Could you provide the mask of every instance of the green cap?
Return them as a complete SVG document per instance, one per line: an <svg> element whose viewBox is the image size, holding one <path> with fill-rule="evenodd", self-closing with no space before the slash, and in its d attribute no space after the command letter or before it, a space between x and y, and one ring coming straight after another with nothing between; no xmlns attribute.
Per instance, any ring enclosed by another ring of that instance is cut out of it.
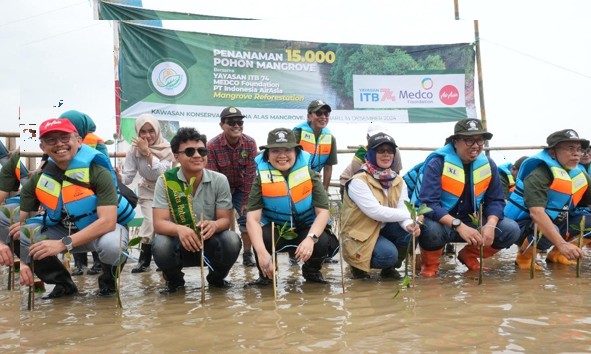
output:
<svg viewBox="0 0 591 354"><path fill-rule="evenodd" d="M572 129L565 129L553 133L548 136L546 140L548 147L547 145L546 149L554 148L557 145L562 142L568 141L573 142L580 142L583 149L589 148L590 141L585 139L580 138L577 132Z"/></svg>
<svg viewBox="0 0 591 354"><path fill-rule="evenodd" d="M317 111L323 107L327 107L327 108L330 113L332 109L331 108L327 103L321 100L314 100L309 104L308 109L308 113L316 112Z"/></svg>
<svg viewBox="0 0 591 354"><path fill-rule="evenodd" d="M451 135L446 141L446 142L451 139L456 138L459 136L483 135L484 139L489 140L492 138L493 134L489 132L484 129L480 120L473 118L468 118L459 121L455 124L454 131L454 135Z"/></svg>
<svg viewBox="0 0 591 354"><path fill-rule="evenodd" d="M285 128L276 128L268 133L267 144L259 147L260 150L279 147L284 147L288 148L301 147L296 141L295 136L291 129Z"/></svg>

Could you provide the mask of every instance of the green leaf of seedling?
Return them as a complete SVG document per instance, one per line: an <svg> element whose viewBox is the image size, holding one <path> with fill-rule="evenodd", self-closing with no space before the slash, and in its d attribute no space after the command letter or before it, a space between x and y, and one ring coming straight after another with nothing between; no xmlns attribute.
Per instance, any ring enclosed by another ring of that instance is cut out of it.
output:
<svg viewBox="0 0 591 354"><path fill-rule="evenodd" d="M103 143L106 145L111 145L115 144L115 141L113 140L108 140Z"/></svg>
<svg viewBox="0 0 591 354"><path fill-rule="evenodd" d="M0 209L2 212L6 217L6 218L10 219L11 218L10 211L9 212L8 208L4 207L0 207Z"/></svg>
<svg viewBox="0 0 591 354"><path fill-rule="evenodd" d="M24 228L23 230L23 234L24 233L26 237L30 239L31 237L30 230L28 228Z"/></svg>
<svg viewBox="0 0 591 354"><path fill-rule="evenodd" d="M286 240L292 240L298 237L298 234L291 230L285 232L279 236L283 238Z"/></svg>
<svg viewBox="0 0 591 354"><path fill-rule="evenodd" d="M415 220L416 218L416 212L415 208L413 204L406 200L404 202L408 210L411 215L411 219Z"/></svg>
<svg viewBox="0 0 591 354"><path fill-rule="evenodd" d="M141 243L142 239L141 237L134 237L136 238L132 238L128 243L128 248L134 247L135 246Z"/></svg>
<svg viewBox="0 0 591 354"><path fill-rule="evenodd" d="M405 285L408 289L410 286L410 281L411 283L410 277L406 276L405 276L402 283L402 287L405 287Z"/></svg>
<svg viewBox="0 0 591 354"><path fill-rule="evenodd" d="M423 204L418 208L417 215L423 215L425 214L433 211L433 209L429 207L425 204Z"/></svg>
<svg viewBox="0 0 591 354"><path fill-rule="evenodd" d="M469 214L469 216L473 224L478 227L479 225L479 223L478 218L471 214Z"/></svg>
<svg viewBox="0 0 591 354"><path fill-rule="evenodd" d="M116 140L118 140L118 134L116 133L113 134L113 139Z"/></svg>
<svg viewBox="0 0 591 354"><path fill-rule="evenodd" d="M167 181L166 184L168 189L171 189L172 191L181 193L183 191L180 184L178 182L172 181Z"/></svg>

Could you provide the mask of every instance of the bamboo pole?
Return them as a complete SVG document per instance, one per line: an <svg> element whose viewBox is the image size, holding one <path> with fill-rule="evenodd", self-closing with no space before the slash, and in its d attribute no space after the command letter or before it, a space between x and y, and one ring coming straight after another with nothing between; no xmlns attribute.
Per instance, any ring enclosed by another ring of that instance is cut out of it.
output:
<svg viewBox="0 0 591 354"><path fill-rule="evenodd" d="M277 288L275 272L275 224L276 223L272 222L272 229L271 231L272 241L271 265L273 270L272 272L273 282L274 301L275 300L276 302L277 298Z"/></svg>
<svg viewBox="0 0 591 354"><path fill-rule="evenodd" d="M484 130L487 130L487 119L486 115L484 94L483 79L481 57L480 46L479 27L478 20L474 20L475 49L476 60L478 81L479 97L480 110L481 118L481 122ZM488 141L485 141L485 147L488 147ZM488 156L488 149L487 151L486 151Z"/></svg>
<svg viewBox="0 0 591 354"><path fill-rule="evenodd" d="M479 259L480 263L479 268L479 276L478 285L482 285L483 281L484 272L483 261L484 257L483 256L483 242L479 247ZM479 207L479 220L478 218L480 233L481 233L481 237L482 239L483 229L483 204L481 203Z"/></svg>
<svg viewBox="0 0 591 354"><path fill-rule="evenodd" d="M533 242L532 253L530 269L530 279L534 279L537 251L537 241L538 229L537 224L534 223L534 233L533 238L534 236Z"/></svg>
<svg viewBox="0 0 591 354"><path fill-rule="evenodd" d="M203 213L201 213L200 216L200 222L201 228L199 234L200 239L201 243L202 244L200 253L201 253L200 267L201 279L201 303L204 304L205 300L205 285L204 264L204 247L203 226Z"/></svg>
<svg viewBox="0 0 591 354"><path fill-rule="evenodd" d="M582 248L582 243L583 237L585 230L586 221L586 217L584 214L581 219L579 227L580 227L579 231L580 229L578 240L578 246L581 250ZM580 278L581 258L582 257L578 257L576 263L576 278Z"/></svg>
<svg viewBox="0 0 591 354"><path fill-rule="evenodd" d="M116 281L117 281L116 295L117 307L122 308L122 303L120 297L120 288L121 268L122 244L122 235L123 229L120 229L119 244L119 259L117 267L117 277Z"/></svg>

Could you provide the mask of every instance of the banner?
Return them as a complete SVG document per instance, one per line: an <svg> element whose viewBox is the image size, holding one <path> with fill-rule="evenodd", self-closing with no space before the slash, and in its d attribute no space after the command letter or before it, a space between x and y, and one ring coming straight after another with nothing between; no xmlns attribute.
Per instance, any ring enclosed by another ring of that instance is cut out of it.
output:
<svg viewBox="0 0 591 354"><path fill-rule="evenodd" d="M121 106L122 118L131 118L147 112L154 114L160 120L183 121L219 121L219 114L225 106L237 106L252 121L302 121L306 116L308 103L315 99L322 99L332 106L331 122L359 122L376 121L408 123L453 121L476 116L474 97L474 49L470 43L411 46L390 46L355 44L303 42L218 35L170 30L127 23L120 23L120 60Z"/></svg>

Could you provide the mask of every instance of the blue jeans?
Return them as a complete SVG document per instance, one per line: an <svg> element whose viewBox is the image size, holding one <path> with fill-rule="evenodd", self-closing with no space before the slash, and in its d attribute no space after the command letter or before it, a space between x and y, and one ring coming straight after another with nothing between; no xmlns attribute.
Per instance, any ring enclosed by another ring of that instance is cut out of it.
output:
<svg viewBox="0 0 591 354"><path fill-rule="evenodd" d="M239 255L242 245L241 240L237 233L227 230L214 235L204 242L204 251L205 257L211 266L209 273L208 279L213 278L219 280L223 280L228 274ZM200 266L201 257L199 252L195 253L187 251L183 248L179 238L156 234L152 244L152 255L157 266L162 270L166 277L169 274L177 273L184 267Z"/></svg>
<svg viewBox="0 0 591 354"><path fill-rule="evenodd" d="M110 265L116 265L126 260L126 257L119 251L127 249L128 239L128 231L126 227L117 223L116 229L103 235L98 238L79 246L74 247L71 253L85 253L95 251L98 253L101 262ZM21 237L20 251L26 264L30 263L29 251L30 243L29 238L25 235L24 230L27 229L30 234L38 227L41 227L40 231L35 234L35 242L41 241L45 239L60 240L64 237L69 235L68 229L60 224L48 227L44 231L42 225L38 224L29 224L21 226L20 239ZM122 237L120 243L120 233Z"/></svg>
<svg viewBox="0 0 591 354"><path fill-rule="evenodd" d="M237 223L239 227L240 232L242 233L247 231L246 228L246 212L243 214L241 214L242 204L243 198L245 193L239 190L236 190L232 195L232 201L233 207L236 211L238 215Z"/></svg>
<svg viewBox="0 0 591 354"><path fill-rule="evenodd" d="M455 242L466 242L460 235L449 227L425 217L424 224L421 228L421 234L419 238L419 243L422 248L428 251L432 251L440 249L444 247L446 243ZM513 219L505 218L499 221L495 230L494 240L491 248L498 249L509 248L512 244L516 243L520 236L520 230L518 225ZM464 224L468 226L475 228L472 224Z"/></svg>
<svg viewBox="0 0 591 354"><path fill-rule="evenodd" d="M387 223L380 231L376 244L372 253L371 264L371 268L383 269L400 266L397 264L399 255L405 255L407 251L411 235L397 223Z"/></svg>
<svg viewBox="0 0 591 354"><path fill-rule="evenodd" d="M559 225L554 225L555 230L564 238L566 238L567 231L570 235L571 239L579 235L579 231L572 228L572 226L579 226L581 220L583 215L570 215L567 222L566 220ZM533 221L529 219L525 219L518 222L521 232L520 237L516 243L520 247L527 236L530 243L533 239ZM547 250L554 245L546 238L542 236L537 243L537 249L542 250ZM591 216L586 215L585 229L591 228ZM586 236L586 238L590 238L591 236Z"/></svg>

